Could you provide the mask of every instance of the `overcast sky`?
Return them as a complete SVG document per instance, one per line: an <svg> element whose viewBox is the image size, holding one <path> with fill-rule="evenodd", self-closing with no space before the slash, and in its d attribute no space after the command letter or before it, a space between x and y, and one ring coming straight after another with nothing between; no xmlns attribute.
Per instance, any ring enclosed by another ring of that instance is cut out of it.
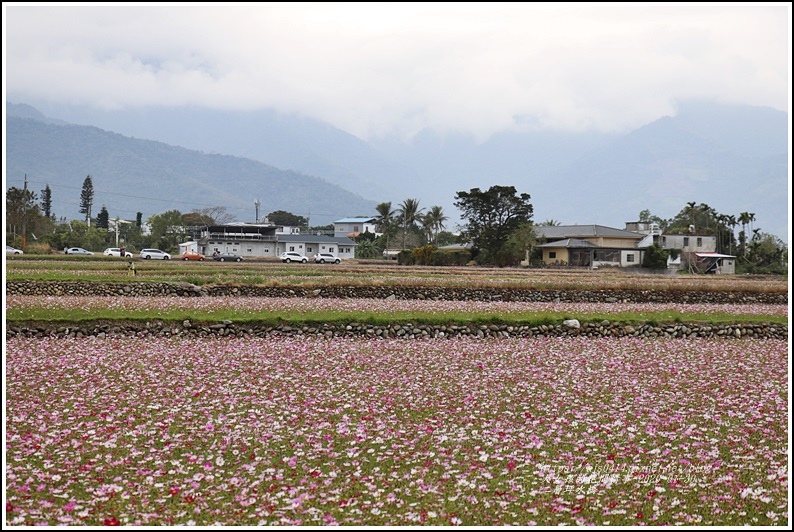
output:
<svg viewBox="0 0 794 532"><path fill-rule="evenodd" d="M3 82L6 101L84 104L108 108L157 105L192 106L242 110L266 108L297 112L325 121L365 139L392 133L407 137L425 128L472 133L483 140L496 131L511 128L626 130L675 112L675 100L694 98L771 107L790 111L791 4L580 4L468 3L416 4L280 3L158 6L129 4L53 6L10 2L3 4Z"/></svg>

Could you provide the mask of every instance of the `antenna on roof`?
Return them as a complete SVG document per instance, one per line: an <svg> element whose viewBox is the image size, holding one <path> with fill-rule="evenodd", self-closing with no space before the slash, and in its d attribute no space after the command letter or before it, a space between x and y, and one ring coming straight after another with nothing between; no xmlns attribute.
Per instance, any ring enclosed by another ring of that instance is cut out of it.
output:
<svg viewBox="0 0 794 532"><path fill-rule="evenodd" d="M261 201L257 198L254 203L255 207L255 223L259 223L259 210L261 205Z"/></svg>

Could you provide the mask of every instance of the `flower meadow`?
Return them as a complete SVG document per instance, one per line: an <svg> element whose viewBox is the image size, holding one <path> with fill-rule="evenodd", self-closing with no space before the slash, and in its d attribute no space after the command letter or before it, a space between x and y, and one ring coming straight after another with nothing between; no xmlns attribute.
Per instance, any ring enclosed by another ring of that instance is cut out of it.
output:
<svg viewBox="0 0 794 532"><path fill-rule="evenodd" d="M788 347L786 341L740 341L568 338L435 340L283 338L173 338L152 340L109 335L103 338L10 338L6 342L6 525L534 525L784 525L788 523Z"/></svg>
<svg viewBox="0 0 794 532"><path fill-rule="evenodd" d="M235 311L241 316L254 316L258 313L292 312L306 314L319 312L378 313L414 312L439 316L460 313L506 317L523 314L551 312L572 315L589 315L605 313L604 303L564 302L554 303L534 302L414 300L361 299L275 297L133 297L91 296L27 296L9 295L6 299L6 311L12 311L21 316L27 311L37 309L83 311L88 316L99 310L110 310L121 314L138 312L163 313L199 311L208 314ZM683 314L692 314L708 316L729 314L739 316L788 316L788 305L754 304L679 304L657 303L609 303L608 310L610 314L625 313L668 313L670 320Z"/></svg>

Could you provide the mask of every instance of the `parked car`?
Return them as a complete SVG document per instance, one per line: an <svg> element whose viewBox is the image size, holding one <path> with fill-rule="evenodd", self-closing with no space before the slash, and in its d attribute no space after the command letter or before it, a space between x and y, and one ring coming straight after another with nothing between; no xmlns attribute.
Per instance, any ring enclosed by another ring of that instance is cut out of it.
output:
<svg viewBox="0 0 794 532"><path fill-rule="evenodd" d="M152 259L169 260L171 259L171 255L161 250L157 249L150 249L142 249L140 253L140 258L147 260Z"/></svg>
<svg viewBox="0 0 794 532"><path fill-rule="evenodd" d="M295 262L308 263L308 258L300 253L294 252L285 252L280 255L280 259L285 263Z"/></svg>
<svg viewBox="0 0 794 532"><path fill-rule="evenodd" d="M213 255L213 260L224 262L229 261L241 262L243 259L242 257L236 254L230 253L218 253Z"/></svg>
<svg viewBox="0 0 794 532"><path fill-rule="evenodd" d="M106 256L110 256L121 257L121 248L106 248L103 253ZM124 255L125 258L133 258L133 254L125 250Z"/></svg>
<svg viewBox="0 0 794 532"><path fill-rule="evenodd" d="M72 247L67 249L64 254L71 255L93 255L94 253L83 248L79 247Z"/></svg>
<svg viewBox="0 0 794 532"><path fill-rule="evenodd" d="M318 253L314 255L314 262L322 264L326 263L330 263L339 264L341 261L341 259L330 253Z"/></svg>
<svg viewBox="0 0 794 532"><path fill-rule="evenodd" d="M6 245L6 254L21 254L25 253L23 251L18 249L11 246Z"/></svg>
<svg viewBox="0 0 794 532"><path fill-rule="evenodd" d="M206 258L205 257L204 255L197 252L187 251L181 256L182 260L186 261L190 260L197 261L202 261Z"/></svg>

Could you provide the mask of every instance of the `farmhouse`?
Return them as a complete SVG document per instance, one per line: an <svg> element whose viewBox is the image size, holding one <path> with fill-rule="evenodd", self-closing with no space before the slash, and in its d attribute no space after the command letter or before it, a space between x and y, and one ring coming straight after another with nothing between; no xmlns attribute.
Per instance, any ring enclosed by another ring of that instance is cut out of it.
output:
<svg viewBox="0 0 794 532"><path fill-rule="evenodd" d="M641 266L644 250L638 246L646 236L640 233L598 225L563 225L558 226L535 226L535 233L546 242L537 247L541 249L544 263L548 265L563 265L596 268L600 266L629 267L628 266Z"/></svg>

